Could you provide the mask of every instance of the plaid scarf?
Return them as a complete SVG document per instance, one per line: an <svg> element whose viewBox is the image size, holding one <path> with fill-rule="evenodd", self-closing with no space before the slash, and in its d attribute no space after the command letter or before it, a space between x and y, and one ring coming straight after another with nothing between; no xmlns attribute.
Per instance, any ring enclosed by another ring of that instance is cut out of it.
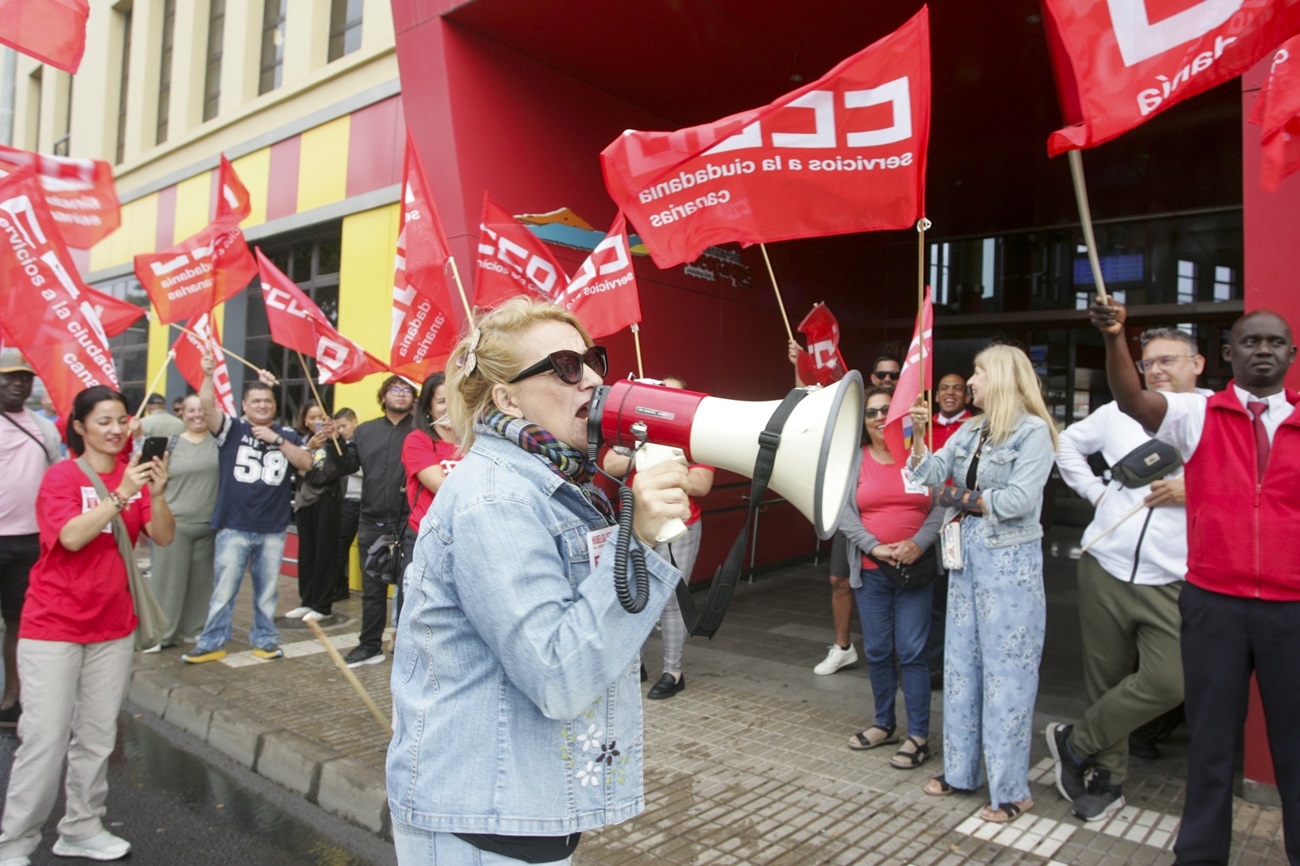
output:
<svg viewBox="0 0 1300 866"><path fill-rule="evenodd" d="M475 425L476 433L494 435L516 444L525 451L539 457L555 474L577 486L587 499L611 524L616 521L613 509L604 492L592 482L596 468L583 453L560 441L555 436L534 423L505 414L494 408L488 408L482 413Z"/></svg>

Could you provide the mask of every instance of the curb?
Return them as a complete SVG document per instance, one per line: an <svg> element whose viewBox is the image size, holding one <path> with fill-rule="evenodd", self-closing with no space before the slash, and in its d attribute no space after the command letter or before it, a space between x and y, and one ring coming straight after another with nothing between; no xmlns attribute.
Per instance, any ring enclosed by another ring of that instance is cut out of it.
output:
<svg viewBox="0 0 1300 866"><path fill-rule="evenodd" d="M128 699L138 707L215 748L245 768L305 798L309 802L387 840L392 840L384 773L356 759L342 755L298 733L270 723L258 715L231 705L202 687L185 684L176 677L160 670L137 670L132 673Z"/></svg>

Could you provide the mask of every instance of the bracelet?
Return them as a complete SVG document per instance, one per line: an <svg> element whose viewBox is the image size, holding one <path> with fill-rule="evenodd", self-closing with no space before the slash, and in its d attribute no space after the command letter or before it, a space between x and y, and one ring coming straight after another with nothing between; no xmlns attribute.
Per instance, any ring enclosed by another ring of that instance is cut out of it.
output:
<svg viewBox="0 0 1300 866"><path fill-rule="evenodd" d="M128 501L115 491L110 491L108 494L108 499L116 508L119 513L126 509Z"/></svg>

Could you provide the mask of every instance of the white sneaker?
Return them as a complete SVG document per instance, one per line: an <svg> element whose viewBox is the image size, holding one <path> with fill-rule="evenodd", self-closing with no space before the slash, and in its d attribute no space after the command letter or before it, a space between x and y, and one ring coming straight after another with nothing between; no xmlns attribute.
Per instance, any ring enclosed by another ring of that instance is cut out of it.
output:
<svg viewBox="0 0 1300 866"><path fill-rule="evenodd" d="M309 610L306 614L302 616L302 621L320 621L328 617L327 615L314 610Z"/></svg>
<svg viewBox="0 0 1300 866"><path fill-rule="evenodd" d="M816 675L830 675L844 667L854 664L858 661L858 655L854 646L851 642L846 650L835 644L830 645L828 653L825 659L813 668Z"/></svg>
<svg viewBox="0 0 1300 866"><path fill-rule="evenodd" d="M131 850L131 843L105 830L97 834L76 842L61 837L53 844L52 851L56 856L82 858L100 861L109 861L124 858Z"/></svg>
<svg viewBox="0 0 1300 866"><path fill-rule="evenodd" d="M306 614L313 612L313 609L307 606L300 606L292 609L285 613L284 617L288 619L297 619L301 620Z"/></svg>
<svg viewBox="0 0 1300 866"><path fill-rule="evenodd" d="M145 654L153 654L160 653L163 648L162 644L160 643L140 651ZM0 861L0 866L3 866L3 861Z"/></svg>
<svg viewBox="0 0 1300 866"><path fill-rule="evenodd" d="M19 857L6 858L0 861L0 866L30 866L30 858L26 856L17 856Z"/></svg>

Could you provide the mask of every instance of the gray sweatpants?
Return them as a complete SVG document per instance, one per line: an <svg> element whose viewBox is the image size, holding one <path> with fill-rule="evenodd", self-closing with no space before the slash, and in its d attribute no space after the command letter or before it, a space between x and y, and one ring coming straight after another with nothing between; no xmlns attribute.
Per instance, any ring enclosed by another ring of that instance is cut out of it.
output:
<svg viewBox="0 0 1300 866"><path fill-rule="evenodd" d="M660 623L663 645L663 663L665 672L680 673L684 646L687 636L685 625L675 593L662 611ZM685 534L671 543L657 545L654 549L662 558L675 563L688 584L699 552L702 530L702 520L689 525Z"/></svg>

